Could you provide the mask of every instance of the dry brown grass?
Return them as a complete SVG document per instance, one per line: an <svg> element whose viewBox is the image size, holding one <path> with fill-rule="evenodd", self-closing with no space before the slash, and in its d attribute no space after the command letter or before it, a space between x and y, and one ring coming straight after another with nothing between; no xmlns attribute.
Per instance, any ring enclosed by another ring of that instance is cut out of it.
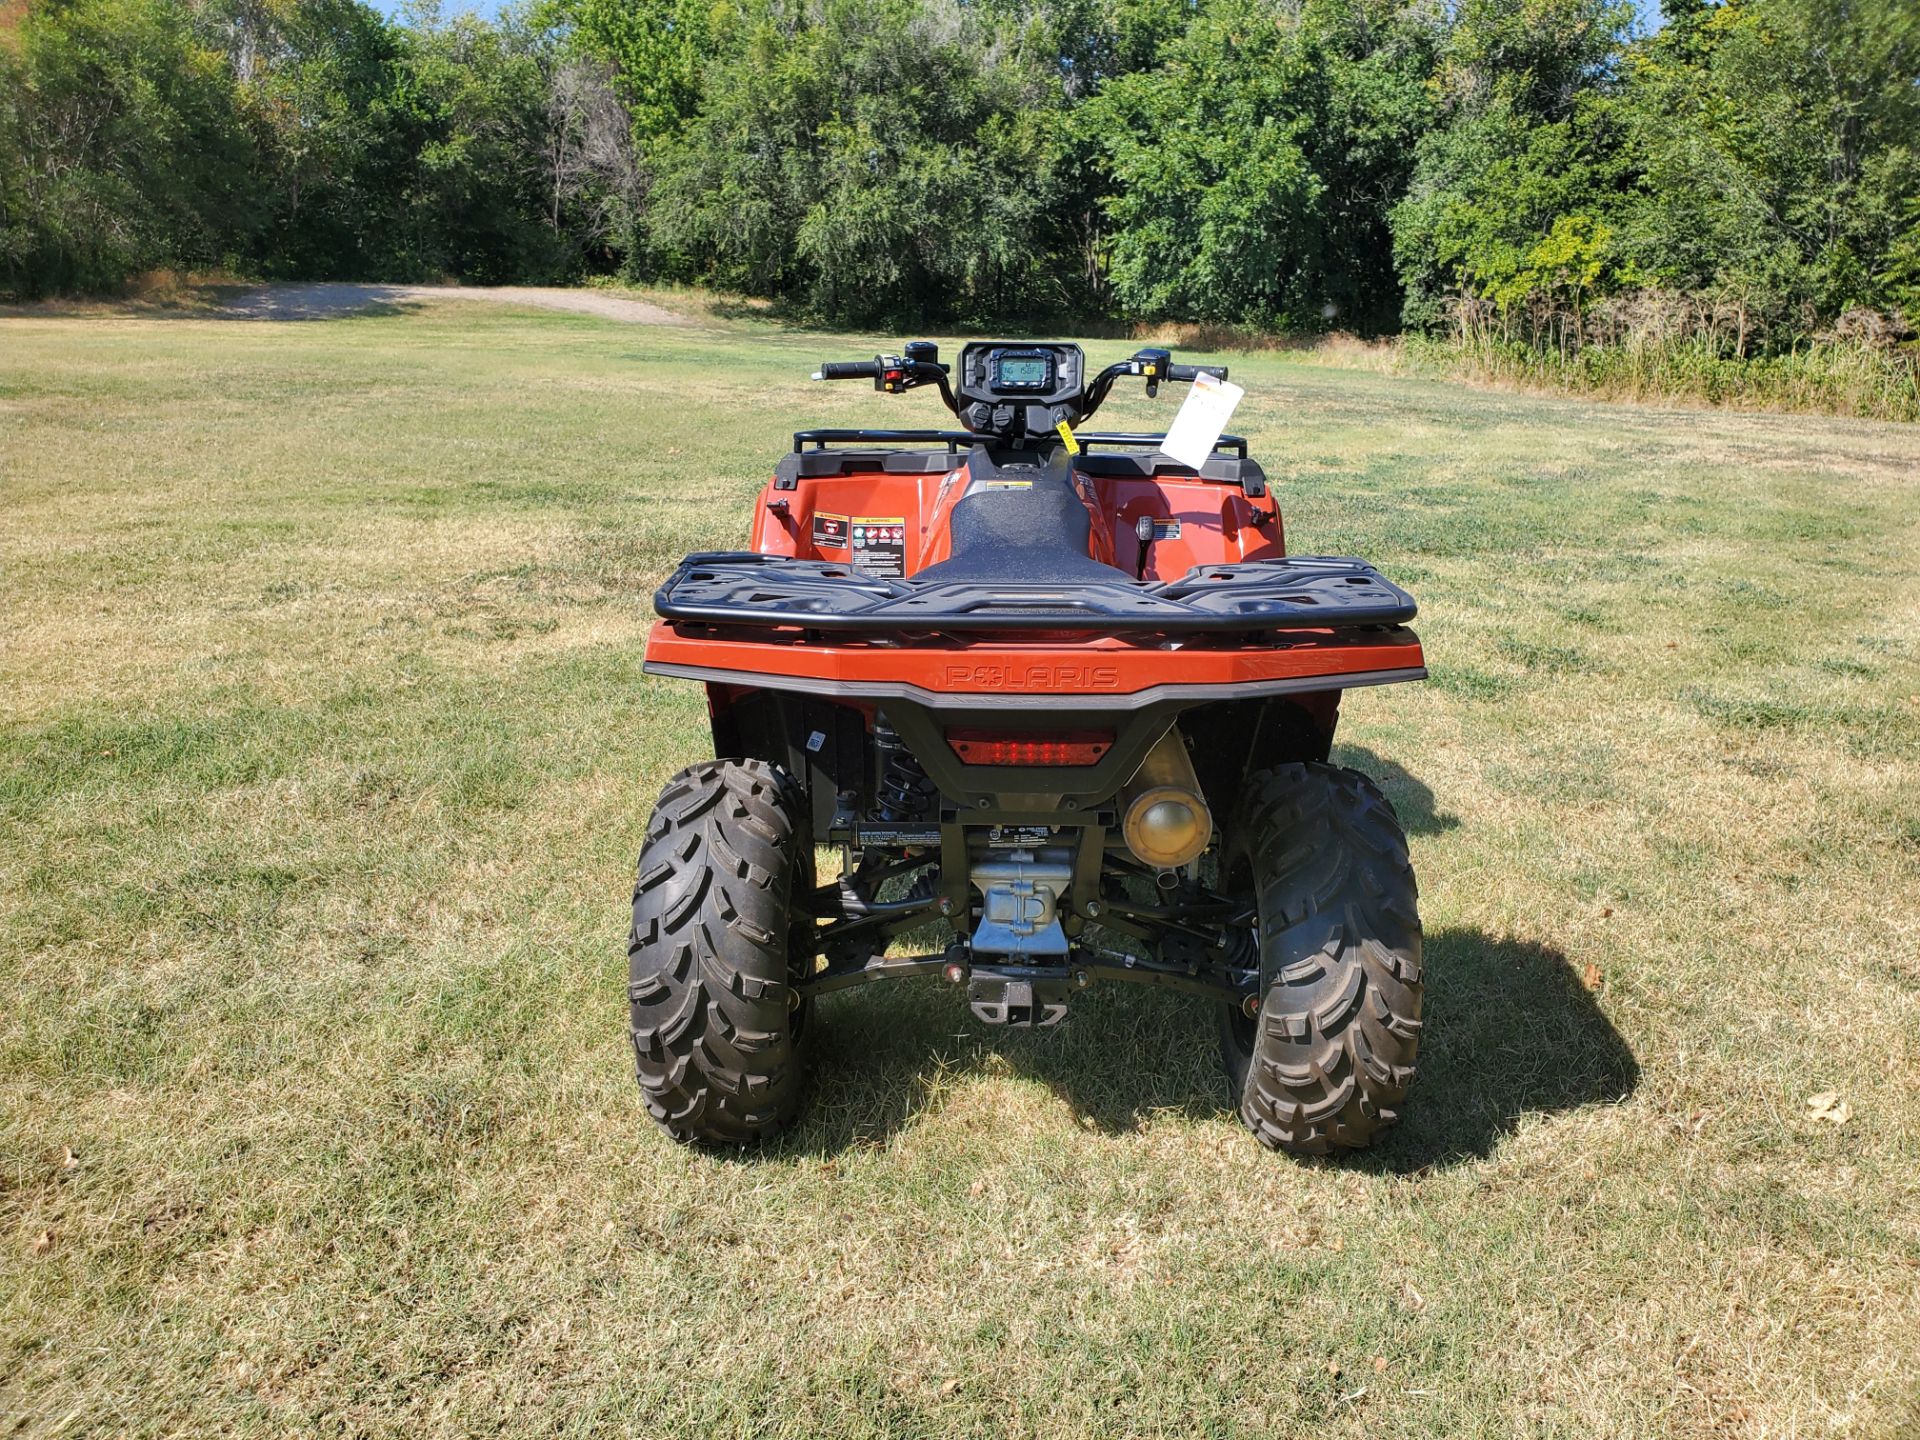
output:
<svg viewBox="0 0 1920 1440"><path fill-rule="evenodd" d="M1383 1151L1345 1165L1297 1164L1260 1152L1226 1110L1205 1007L1140 991L1091 992L1057 1035L983 1033L941 988L880 988L829 1002L809 1120L767 1153L723 1159L674 1149L645 1124L623 1054L620 952L628 868L654 792L705 745L699 694L637 672L650 588L682 550L730 544L791 424L910 421L869 392L805 385L812 363L888 343L722 323L657 331L464 306L297 326L151 318L0 320L0 1412L22 1434L387 1434L1902 1437L1920 1423L1920 431L1891 426L1546 401L1247 355L1242 428L1274 472L1296 550L1367 554L1420 595L1433 682L1349 698L1340 757L1380 775L1412 833L1429 933L1430 1025L1413 1113ZM1806 1105L1830 1090L1852 1111L1839 1126ZM1167 400L1111 417L1135 427L1171 413Z"/></svg>

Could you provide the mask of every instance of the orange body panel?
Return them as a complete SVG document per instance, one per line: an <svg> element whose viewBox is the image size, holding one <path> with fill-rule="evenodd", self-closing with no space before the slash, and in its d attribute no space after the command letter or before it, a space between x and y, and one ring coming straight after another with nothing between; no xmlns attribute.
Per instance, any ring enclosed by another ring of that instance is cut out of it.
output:
<svg viewBox="0 0 1920 1440"><path fill-rule="evenodd" d="M1164 534L1150 547L1145 580L1177 579L1196 566L1281 557L1285 552L1281 519L1270 496L1250 501L1237 486L1171 476L1150 479L1075 476L1081 495L1093 518L1091 554L1133 576L1138 550L1135 527L1142 515L1153 517ZM915 475L867 471L827 477L800 477L792 490L764 489L757 504L748 548L764 554L843 562L851 560L849 546L816 544L816 515L856 522L862 518L902 521L907 532L903 572L909 575L950 556L949 514L964 492L967 474L957 458L953 470Z"/></svg>
<svg viewBox="0 0 1920 1440"><path fill-rule="evenodd" d="M1244 688L1306 690L1321 676L1330 691L1352 684L1421 677L1424 661L1418 638L1405 628L1385 632L1291 631L1264 645L1145 641L1071 633L911 645L823 642L793 630L770 629L751 639L717 636L705 627L660 621L650 631L646 656L649 671L725 683L803 690L813 683L848 696L875 687L911 687L931 697L1084 696L1089 700L1143 695L1165 686L1218 686L1225 698ZM1092 517L1090 553L1132 577L1139 554L1137 520L1148 515L1157 523L1143 579L1178 579L1197 566L1285 556L1282 519L1271 496L1247 497L1239 487L1190 476L1116 477L1076 474L1077 488ZM909 576L950 556L950 511L966 490L966 471L959 456L950 469L921 473L890 473L876 469L797 479L790 490L768 485L756 503L749 548L770 555L853 564L852 529L863 521L903 529L901 568Z"/></svg>
<svg viewBox="0 0 1920 1440"><path fill-rule="evenodd" d="M649 635L648 665L694 671L718 666L780 686L779 681L814 680L834 685L906 685L940 696L980 696L1085 694L1088 698L1131 695L1166 685L1218 685L1230 689L1265 682L1327 677L1332 689L1349 676L1421 669L1424 662L1419 642L1406 630L1358 641L1329 632L1296 632L1285 647L1216 649L1131 643L1110 637L1031 643L993 642L943 648L727 640L684 634L673 622L659 621Z"/></svg>

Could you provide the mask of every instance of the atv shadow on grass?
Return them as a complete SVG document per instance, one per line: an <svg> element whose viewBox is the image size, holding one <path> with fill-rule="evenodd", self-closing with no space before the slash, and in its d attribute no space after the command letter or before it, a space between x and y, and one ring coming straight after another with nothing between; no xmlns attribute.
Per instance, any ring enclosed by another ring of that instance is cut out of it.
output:
<svg viewBox="0 0 1920 1440"><path fill-rule="evenodd" d="M1228 1090L1220 1069L1215 1017L1208 1003L1117 985L1076 997L1067 1023L1056 1032L994 1031L974 1024L957 992L931 983L855 991L822 1005L809 1118L764 1153L823 1156L884 1142L923 1112L941 1106L950 1087L987 1072L1010 1073L1043 1082L1087 1127L1110 1133L1131 1133L1158 1115L1230 1119ZM1638 1063L1563 953L1550 947L1462 928L1439 928L1426 935L1427 1009L1414 1100L1404 1120L1376 1149L1330 1162L1377 1173L1410 1174L1488 1155L1522 1118L1621 1100L1638 1084Z"/></svg>
<svg viewBox="0 0 1920 1440"><path fill-rule="evenodd" d="M1356 769L1373 778L1386 795L1405 831L1410 835L1434 835L1458 828L1458 817L1437 810L1433 790L1402 766L1361 745L1335 744L1331 758L1334 763Z"/></svg>
<svg viewBox="0 0 1920 1440"><path fill-rule="evenodd" d="M1640 1070L1636 1059L1565 955L1556 948L1467 928L1437 928L1425 936L1426 1007L1415 1102L1393 1134L1376 1150L1344 1162L1363 1169L1402 1175L1485 1155L1527 1115L1556 1113L1623 1100L1637 1086Z"/></svg>

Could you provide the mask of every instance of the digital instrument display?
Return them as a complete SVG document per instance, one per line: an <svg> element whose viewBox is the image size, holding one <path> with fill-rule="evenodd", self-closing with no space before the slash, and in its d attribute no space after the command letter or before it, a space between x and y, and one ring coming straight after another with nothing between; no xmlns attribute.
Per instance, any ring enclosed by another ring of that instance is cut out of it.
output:
<svg viewBox="0 0 1920 1440"><path fill-rule="evenodd" d="M1001 391L1044 392L1051 389L1053 380L1053 357L1043 354L1013 352L1000 354L994 358L993 389Z"/></svg>

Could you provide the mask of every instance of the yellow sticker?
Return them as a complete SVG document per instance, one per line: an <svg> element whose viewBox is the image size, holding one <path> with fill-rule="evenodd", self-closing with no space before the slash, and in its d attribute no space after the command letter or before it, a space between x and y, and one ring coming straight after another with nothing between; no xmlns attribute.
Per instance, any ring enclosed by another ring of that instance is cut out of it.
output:
<svg viewBox="0 0 1920 1440"><path fill-rule="evenodd" d="M1077 455L1082 451L1069 423L1065 419L1057 424L1056 428L1069 455Z"/></svg>
<svg viewBox="0 0 1920 1440"><path fill-rule="evenodd" d="M1032 489L1032 482L1024 480L986 480L974 488L989 491L1022 490Z"/></svg>

